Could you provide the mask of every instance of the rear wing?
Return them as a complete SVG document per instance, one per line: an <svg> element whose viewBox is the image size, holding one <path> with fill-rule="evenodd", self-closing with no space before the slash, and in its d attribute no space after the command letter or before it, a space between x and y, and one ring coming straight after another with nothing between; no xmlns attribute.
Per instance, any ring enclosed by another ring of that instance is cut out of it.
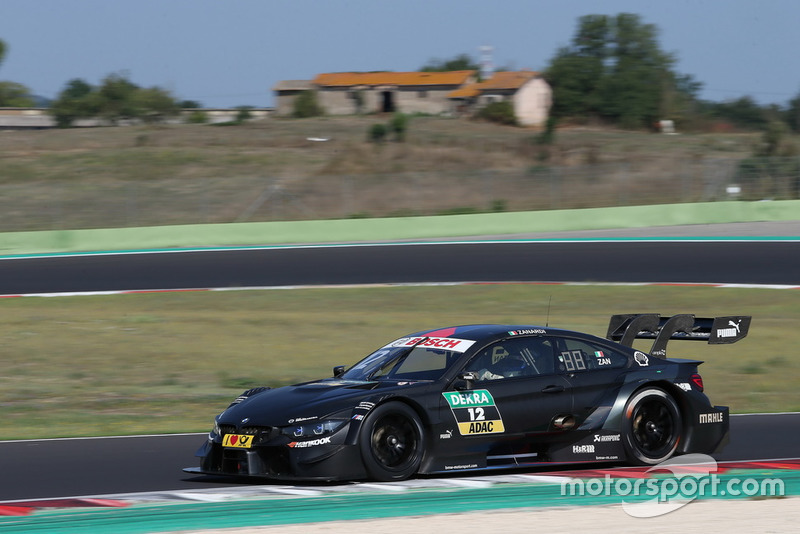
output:
<svg viewBox="0 0 800 534"><path fill-rule="evenodd" d="M653 339L654 341L650 354L659 357L666 357L666 348L668 340L687 340L706 341L710 344L727 344L734 343L746 337L751 323L751 316L727 316L711 318L697 318L693 315L683 314L663 318L658 314L627 314L625 315L615 315L611 317L606 338L630 347L635 339Z"/></svg>

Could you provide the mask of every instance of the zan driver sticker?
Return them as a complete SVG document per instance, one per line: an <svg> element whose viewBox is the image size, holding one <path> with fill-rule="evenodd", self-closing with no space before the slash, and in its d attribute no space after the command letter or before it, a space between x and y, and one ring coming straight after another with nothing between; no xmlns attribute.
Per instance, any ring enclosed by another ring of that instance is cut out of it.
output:
<svg viewBox="0 0 800 534"><path fill-rule="evenodd" d="M461 435L472 435L501 433L505 430L501 416L492 396L488 390L477 390L473 391L464 391L444 392L443 394L451 409Z"/></svg>

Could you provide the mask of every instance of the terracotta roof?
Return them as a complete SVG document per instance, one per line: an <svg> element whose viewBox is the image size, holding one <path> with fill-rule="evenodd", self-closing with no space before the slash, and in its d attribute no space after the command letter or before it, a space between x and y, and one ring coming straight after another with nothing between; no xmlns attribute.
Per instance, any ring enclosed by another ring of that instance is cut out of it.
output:
<svg viewBox="0 0 800 534"><path fill-rule="evenodd" d="M330 87L335 86L343 87L356 86L379 86L383 85L402 86L435 85L452 85L459 86L469 81L470 77L475 76L475 71L466 71L432 72L371 72L365 73L351 72L318 74L312 82L317 85Z"/></svg>
<svg viewBox="0 0 800 534"><path fill-rule="evenodd" d="M494 73L491 78L483 82L470 84L453 91L448 94L448 98L468 98L475 97L485 92L493 90L501 90L518 89L528 81L540 75L534 71L502 71Z"/></svg>

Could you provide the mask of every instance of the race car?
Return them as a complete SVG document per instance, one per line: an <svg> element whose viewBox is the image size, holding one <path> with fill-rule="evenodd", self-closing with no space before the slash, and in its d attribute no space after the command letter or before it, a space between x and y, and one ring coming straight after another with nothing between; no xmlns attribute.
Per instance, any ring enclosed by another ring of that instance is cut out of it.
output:
<svg viewBox="0 0 800 534"><path fill-rule="evenodd" d="M258 387L244 392L214 419L213 429L197 452L201 466L184 469L190 473L260 477L279 480L401 480L415 475L475 471L543 465L604 462L655 465L677 454L715 452L725 445L729 434L729 408L712 405L704 392L697 360L667 358L668 340L699 340L714 344L734 343L748 335L751 316L696 318L692 315L633 314L612 316L606 338L547 326L499 325L466 325L417 332L389 342L349 368L335 366L332 377L279 388ZM632 347L635 339L653 339L649 352Z"/></svg>

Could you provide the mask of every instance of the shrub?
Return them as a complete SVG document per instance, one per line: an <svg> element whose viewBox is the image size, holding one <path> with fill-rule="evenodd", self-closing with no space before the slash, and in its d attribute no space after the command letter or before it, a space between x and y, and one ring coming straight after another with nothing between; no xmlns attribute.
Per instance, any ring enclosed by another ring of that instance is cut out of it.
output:
<svg viewBox="0 0 800 534"><path fill-rule="evenodd" d="M405 141L405 137L407 130L408 120L408 116L399 112L394 114L389 124L389 127L394 134L395 138L395 141L401 142Z"/></svg>
<svg viewBox="0 0 800 534"><path fill-rule="evenodd" d="M381 123L376 123L371 126L368 131L368 141L375 143L382 143L385 139L387 135L387 126Z"/></svg>
<svg viewBox="0 0 800 534"><path fill-rule="evenodd" d="M502 124L516 126L517 124L512 102L506 101L500 101L498 102L492 102L484 107L477 113L477 117L481 119Z"/></svg>
<svg viewBox="0 0 800 534"><path fill-rule="evenodd" d="M208 116L206 112L202 110L193 110L186 118L186 123L193 124L204 124L208 123Z"/></svg>
<svg viewBox="0 0 800 534"><path fill-rule="evenodd" d="M320 116L324 114L324 109L318 104L316 92L312 90L307 90L300 93L294 101L293 106L293 111L292 116L296 118L306 118Z"/></svg>

